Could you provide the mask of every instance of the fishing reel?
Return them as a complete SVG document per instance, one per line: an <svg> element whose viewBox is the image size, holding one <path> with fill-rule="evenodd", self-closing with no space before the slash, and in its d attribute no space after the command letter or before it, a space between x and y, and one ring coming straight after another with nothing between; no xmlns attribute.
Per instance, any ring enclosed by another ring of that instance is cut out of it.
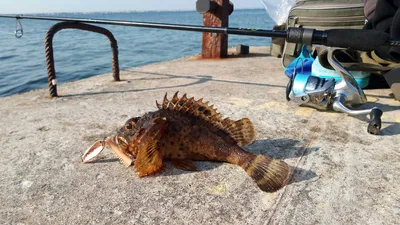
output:
<svg viewBox="0 0 400 225"><path fill-rule="evenodd" d="M350 72L343 68L339 61L334 56L334 52L340 49L328 47L328 61L333 68L338 72L342 79L336 82L334 78L324 78L308 75L294 73L289 82L286 89L286 97L288 101L293 101L300 104L316 108L322 110L326 110L333 109L334 111L343 112L353 116L364 115L370 114L370 121L367 130L369 134L378 134L381 128L381 117L383 113L379 108L375 107L370 109L358 110L352 109L352 107L357 107L367 102L366 96Z"/></svg>

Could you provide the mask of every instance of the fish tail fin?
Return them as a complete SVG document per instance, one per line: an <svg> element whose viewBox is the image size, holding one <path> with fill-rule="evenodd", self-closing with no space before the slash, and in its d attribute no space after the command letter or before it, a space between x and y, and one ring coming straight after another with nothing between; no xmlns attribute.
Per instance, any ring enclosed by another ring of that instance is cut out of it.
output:
<svg viewBox="0 0 400 225"><path fill-rule="evenodd" d="M271 158L267 156L261 155L251 155L248 161L244 163L241 166L247 173L257 184L261 190L268 192L273 192L281 188L287 184L291 176L291 170L288 164L280 160Z"/></svg>

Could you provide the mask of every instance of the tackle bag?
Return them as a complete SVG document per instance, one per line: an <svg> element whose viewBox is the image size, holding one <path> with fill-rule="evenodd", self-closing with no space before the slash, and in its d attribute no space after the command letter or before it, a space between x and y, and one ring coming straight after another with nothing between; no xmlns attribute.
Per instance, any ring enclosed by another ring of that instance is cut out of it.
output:
<svg viewBox="0 0 400 225"><path fill-rule="evenodd" d="M297 27L310 28L322 30L343 28L350 29L362 29L365 23L364 10L364 5L363 0L297 0L295 5L291 9L288 16L286 24L273 27L277 30L280 29L285 30L289 27ZM271 54L278 57L282 56L283 66L287 66L297 57L301 51L301 44L292 43L288 43L282 39L273 38L271 45Z"/></svg>

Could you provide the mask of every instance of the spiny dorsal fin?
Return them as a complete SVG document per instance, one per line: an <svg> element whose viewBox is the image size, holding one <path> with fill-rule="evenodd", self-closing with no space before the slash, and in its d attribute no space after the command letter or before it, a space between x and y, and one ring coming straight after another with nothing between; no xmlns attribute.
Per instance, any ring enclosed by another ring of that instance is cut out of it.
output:
<svg viewBox="0 0 400 225"><path fill-rule="evenodd" d="M201 118L206 121L218 128L224 131L232 137L236 141L239 146L245 146L253 142L255 135L255 129L252 123L247 117L237 121L234 121L228 118L222 119L221 114L217 112L213 105L210 106L208 101L204 103L202 98L196 101L193 97L187 99L187 95L185 93L180 99L178 96L178 92L176 92L171 100L168 100L166 93L162 105L157 103L157 107L160 109L164 109L178 111L192 115Z"/></svg>
<svg viewBox="0 0 400 225"><path fill-rule="evenodd" d="M178 92L176 92L173 97L171 101L172 102L175 104L179 101L178 94Z"/></svg>
<svg viewBox="0 0 400 225"><path fill-rule="evenodd" d="M158 102L156 102L158 109L165 109L178 111L190 114L196 116L205 120L209 122L217 127L222 129L222 125L221 122L222 118L220 114L215 111L217 110L213 108L213 105L209 106L207 101L205 104L202 99L196 100L192 97L189 99L185 93L180 99L178 96L178 92L176 92L171 100L168 100L166 93L162 104L158 104Z"/></svg>
<svg viewBox="0 0 400 225"><path fill-rule="evenodd" d="M187 95L185 94L179 99L178 100L176 106L176 110L181 111L184 105L188 100Z"/></svg>
<svg viewBox="0 0 400 225"><path fill-rule="evenodd" d="M166 109L169 102L168 98L167 97L167 92L164 97L162 105L162 109Z"/></svg>
<svg viewBox="0 0 400 225"><path fill-rule="evenodd" d="M158 101L156 99L156 104L158 109L162 109L162 105L158 103Z"/></svg>
<svg viewBox="0 0 400 225"><path fill-rule="evenodd" d="M225 118L222 122L223 128L237 143L240 146L245 146L253 142L255 138L255 129L253 124L248 118L244 118L240 120L236 121L234 121L229 118Z"/></svg>

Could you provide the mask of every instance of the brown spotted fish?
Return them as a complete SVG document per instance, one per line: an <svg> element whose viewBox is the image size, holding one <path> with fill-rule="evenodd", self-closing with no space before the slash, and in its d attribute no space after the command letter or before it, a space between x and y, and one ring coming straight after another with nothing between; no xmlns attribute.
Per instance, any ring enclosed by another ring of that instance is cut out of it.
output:
<svg viewBox="0 0 400 225"><path fill-rule="evenodd" d="M290 176L290 168L285 162L263 155L259 155L244 151L241 147L248 145L254 141L255 135L255 129L251 121L247 118L236 121L221 116L212 106L200 99L188 98L186 94L179 98L177 92L170 101L165 94L162 104L157 103L158 110L147 113L141 117L130 118L115 136L106 138L106 140L97 142L85 152L82 158L83 162L87 162L95 158L107 145L116 154L125 165L129 166L133 164L140 177L158 173L164 168L163 160L171 160L173 165L180 169L192 171L197 170L192 161L202 160L226 162L238 165L244 169L263 191L272 192L277 190L287 184Z"/></svg>

